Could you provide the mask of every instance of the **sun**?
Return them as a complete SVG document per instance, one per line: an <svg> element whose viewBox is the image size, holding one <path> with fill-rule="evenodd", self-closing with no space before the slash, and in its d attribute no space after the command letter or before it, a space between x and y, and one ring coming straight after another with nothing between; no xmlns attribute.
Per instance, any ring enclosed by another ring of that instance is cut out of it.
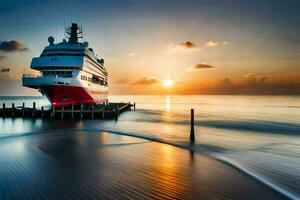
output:
<svg viewBox="0 0 300 200"><path fill-rule="evenodd" d="M174 83L173 84L173 80L169 79L166 79L166 81L165 79L163 83L164 87L168 88L172 87Z"/></svg>

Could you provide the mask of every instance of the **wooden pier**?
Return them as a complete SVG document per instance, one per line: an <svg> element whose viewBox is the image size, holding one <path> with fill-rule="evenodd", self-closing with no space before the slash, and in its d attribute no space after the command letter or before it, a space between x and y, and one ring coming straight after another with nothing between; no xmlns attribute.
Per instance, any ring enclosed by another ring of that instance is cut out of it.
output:
<svg viewBox="0 0 300 200"><path fill-rule="evenodd" d="M75 105L63 107L53 107L50 109L45 109L42 107L39 109L36 108L36 104L34 101L32 107L25 107L25 103L21 106L16 107L13 102L9 108L4 102L0 111L0 117L10 117L15 118L19 117L28 118L41 118L64 119L113 119L118 120L119 115L124 112L132 109L132 106L135 111L135 103L131 104L130 102L126 103L113 103L86 105L83 104L79 105Z"/></svg>

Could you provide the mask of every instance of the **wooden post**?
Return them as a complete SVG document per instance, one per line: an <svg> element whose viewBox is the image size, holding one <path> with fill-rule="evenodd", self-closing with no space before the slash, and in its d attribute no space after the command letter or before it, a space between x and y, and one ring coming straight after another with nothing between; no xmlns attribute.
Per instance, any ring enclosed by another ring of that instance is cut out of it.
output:
<svg viewBox="0 0 300 200"><path fill-rule="evenodd" d="M115 108L115 121L118 121L118 116L119 108L118 104Z"/></svg>
<svg viewBox="0 0 300 200"><path fill-rule="evenodd" d="M191 123L190 138L190 142L193 143L195 142L194 125L194 109L191 109Z"/></svg>
<svg viewBox="0 0 300 200"><path fill-rule="evenodd" d="M12 103L12 107L11 116L14 117L15 105L16 104Z"/></svg>
<svg viewBox="0 0 300 200"><path fill-rule="evenodd" d="M23 102L22 105L22 115L24 118L25 112L25 102Z"/></svg>
<svg viewBox="0 0 300 200"><path fill-rule="evenodd" d="M103 104L102 109L102 117L104 120L105 116L105 106Z"/></svg>
<svg viewBox="0 0 300 200"><path fill-rule="evenodd" d="M5 103L3 103L3 112L2 110L3 114L3 118L5 115Z"/></svg>
<svg viewBox="0 0 300 200"><path fill-rule="evenodd" d="M37 103L33 102L33 109L32 116L35 116L36 104Z"/></svg>
<svg viewBox="0 0 300 200"><path fill-rule="evenodd" d="M82 120L83 116L83 104L81 102L80 107L81 105L80 112L80 117Z"/></svg>
<svg viewBox="0 0 300 200"><path fill-rule="evenodd" d="M41 110L41 116L43 119L44 115L44 107L42 105Z"/></svg>
<svg viewBox="0 0 300 200"><path fill-rule="evenodd" d="M62 108L61 115L62 120L64 117L64 105Z"/></svg>
<svg viewBox="0 0 300 200"><path fill-rule="evenodd" d="M71 117L73 120L74 116L74 104L72 102L71 109Z"/></svg>
<svg viewBox="0 0 300 200"><path fill-rule="evenodd" d="M94 103L92 106L92 119L94 119Z"/></svg>
<svg viewBox="0 0 300 200"><path fill-rule="evenodd" d="M133 107L134 105L134 112L136 110L136 106L135 101Z"/></svg>
<svg viewBox="0 0 300 200"><path fill-rule="evenodd" d="M52 110L52 118L55 118L55 107L53 105Z"/></svg>

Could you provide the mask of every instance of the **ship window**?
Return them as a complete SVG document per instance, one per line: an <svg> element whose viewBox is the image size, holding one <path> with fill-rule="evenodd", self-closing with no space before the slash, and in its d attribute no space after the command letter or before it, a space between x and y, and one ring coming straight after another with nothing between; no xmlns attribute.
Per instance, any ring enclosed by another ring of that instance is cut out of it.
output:
<svg viewBox="0 0 300 200"><path fill-rule="evenodd" d="M72 77L72 72L71 71L67 71L66 73L66 77Z"/></svg>
<svg viewBox="0 0 300 200"><path fill-rule="evenodd" d="M72 72L70 71L44 71L43 74L43 76L52 76L63 77L67 78L65 77L72 77Z"/></svg>

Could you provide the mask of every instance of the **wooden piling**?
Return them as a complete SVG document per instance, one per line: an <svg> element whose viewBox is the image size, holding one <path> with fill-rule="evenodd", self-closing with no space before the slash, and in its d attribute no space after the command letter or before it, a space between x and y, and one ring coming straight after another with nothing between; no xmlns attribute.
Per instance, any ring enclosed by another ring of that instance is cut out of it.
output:
<svg viewBox="0 0 300 200"><path fill-rule="evenodd" d="M133 105L134 107L134 112L136 110L136 106L135 101Z"/></svg>
<svg viewBox="0 0 300 200"><path fill-rule="evenodd" d="M191 123L190 138L190 142L193 143L195 142L195 138L194 127L194 109L191 109Z"/></svg>
<svg viewBox="0 0 300 200"><path fill-rule="evenodd" d="M11 116L14 117L15 105L15 103L12 103L12 105Z"/></svg>
<svg viewBox="0 0 300 200"><path fill-rule="evenodd" d="M53 105L52 110L52 117L54 120L55 116L55 107Z"/></svg>
<svg viewBox="0 0 300 200"><path fill-rule="evenodd" d="M37 103L33 102L33 107L32 116L34 117L35 116L36 104Z"/></svg>
<svg viewBox="0 0 300 200"><path fill-rule="evenodd" d="M5 115L5 103L3 103L3 107L1 108L3 108L2 113L3 118Z"/></svg>
<svg viewBox="0 0 300 200"><path fill-rule="evenodd" d="M102 117L104 120L105 116L105 106L103 104L102 109Z"/></svg>
<svg viewBox="0 0 300 200"><path fill-rule="evenodd" d="M118 105L116 105L115 110L115 121L118 121L118 117L119 113L118 115L119 109Z"/></svg>
<svg viewBox="0 0 300 200"><path fill-rule="evenodd" d="M95 107L94 103L92 106L92 110L91 115L92 119L94 119L94 105Z"/></svg>
<svg viewBox="0 0 300 200"><path fill-rule="evenodd" d="M80 107L80 118L83 119L83 104L81 102Z"/></svg>
<svg viewBox="0 0 300 200"><path fill-rule="evenodd" d="M41 116L43 119L44 115L44 107L42 105L41 110Z"/></svg>
<svg viewBox="0 0 300 200"><path fill-rule="evenodd" d="M74 104L72 102L71 109L71 117L73 120L74 116Z"/></svg>
<svg viewBox="0 0 300 200"><path fill-rule="evenodd" d="M64 105L62 108L61 115L62 120L64 117Z"/></svg>
<svg viewBox="0 0 300 200"><path fill-rule="evenodd" d="M22 115L24 118L25 112L25 102L23 102L22 105Z"/></svg>

